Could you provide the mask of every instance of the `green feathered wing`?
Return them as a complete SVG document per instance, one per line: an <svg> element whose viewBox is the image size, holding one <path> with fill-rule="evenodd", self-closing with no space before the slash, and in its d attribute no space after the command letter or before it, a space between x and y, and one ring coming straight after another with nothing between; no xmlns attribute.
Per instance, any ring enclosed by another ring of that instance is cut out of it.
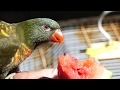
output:
<svg viewBox="0 0 120 90"><path fill-rule="evenodd" d="M0 78L5 78L5 77L9 72L11 70L19 65L24 59L30 55L31 51L25 44L19 41L19 37L16 34L16 25L14 24L10 24L3 21L0 21Z"/></svg>

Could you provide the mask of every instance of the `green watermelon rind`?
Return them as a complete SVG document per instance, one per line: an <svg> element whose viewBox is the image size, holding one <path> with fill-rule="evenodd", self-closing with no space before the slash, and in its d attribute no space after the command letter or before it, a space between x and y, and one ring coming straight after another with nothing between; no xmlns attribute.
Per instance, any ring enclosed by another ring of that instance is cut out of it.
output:
<svg viewBox="0 0 120 90"><path fill-rule="evenodd" d="M111 79L113 74L110 70L104 69L103 73L100 79Z"/></svg>

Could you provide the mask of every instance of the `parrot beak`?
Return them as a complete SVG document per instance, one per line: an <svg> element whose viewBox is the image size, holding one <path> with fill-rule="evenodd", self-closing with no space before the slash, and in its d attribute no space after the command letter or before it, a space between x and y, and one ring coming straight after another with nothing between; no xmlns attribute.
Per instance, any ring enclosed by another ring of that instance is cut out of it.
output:
<svg viewBox="0 0 120 90"><path fill-rule="evenodd" d="M57 29L53 34L51 38L51 41L54 42L59 42L59 44L63 44L62 43L64 39L63 33L62 33L60 29Z"/></svg>

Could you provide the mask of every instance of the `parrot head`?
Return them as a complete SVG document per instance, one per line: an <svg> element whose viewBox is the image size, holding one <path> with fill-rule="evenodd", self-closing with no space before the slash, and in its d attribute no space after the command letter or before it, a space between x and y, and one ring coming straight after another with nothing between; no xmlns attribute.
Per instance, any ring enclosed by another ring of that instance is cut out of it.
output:
<svg viewBox="0 0 120 90"><path fill-rule="evenodd" d="M51 19L47 18L34 18L36 19L32 19L24 21L18 24L17 27L18 28L17 32L19 35L20 38L21 36L22 41L26 42L29 45L33 43L38 44L41 42L48 41L54 42L58 42L59 44L63 44L62 43L64 39L63 33L61 31L59 24L55 21ZM23 35L24 33L24 39L22 39L21 34Z"/></svg>

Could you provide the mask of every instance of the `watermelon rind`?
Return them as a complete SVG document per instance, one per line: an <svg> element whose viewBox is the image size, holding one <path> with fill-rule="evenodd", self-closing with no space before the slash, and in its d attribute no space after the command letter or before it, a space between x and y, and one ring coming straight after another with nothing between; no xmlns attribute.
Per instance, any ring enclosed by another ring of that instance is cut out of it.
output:
<svg viewBox="0 0 120 90"><path fill-rule="evenodd" d="M104 69L103 73L100 79L111 79L113 74L110 70Z"/></svg>

